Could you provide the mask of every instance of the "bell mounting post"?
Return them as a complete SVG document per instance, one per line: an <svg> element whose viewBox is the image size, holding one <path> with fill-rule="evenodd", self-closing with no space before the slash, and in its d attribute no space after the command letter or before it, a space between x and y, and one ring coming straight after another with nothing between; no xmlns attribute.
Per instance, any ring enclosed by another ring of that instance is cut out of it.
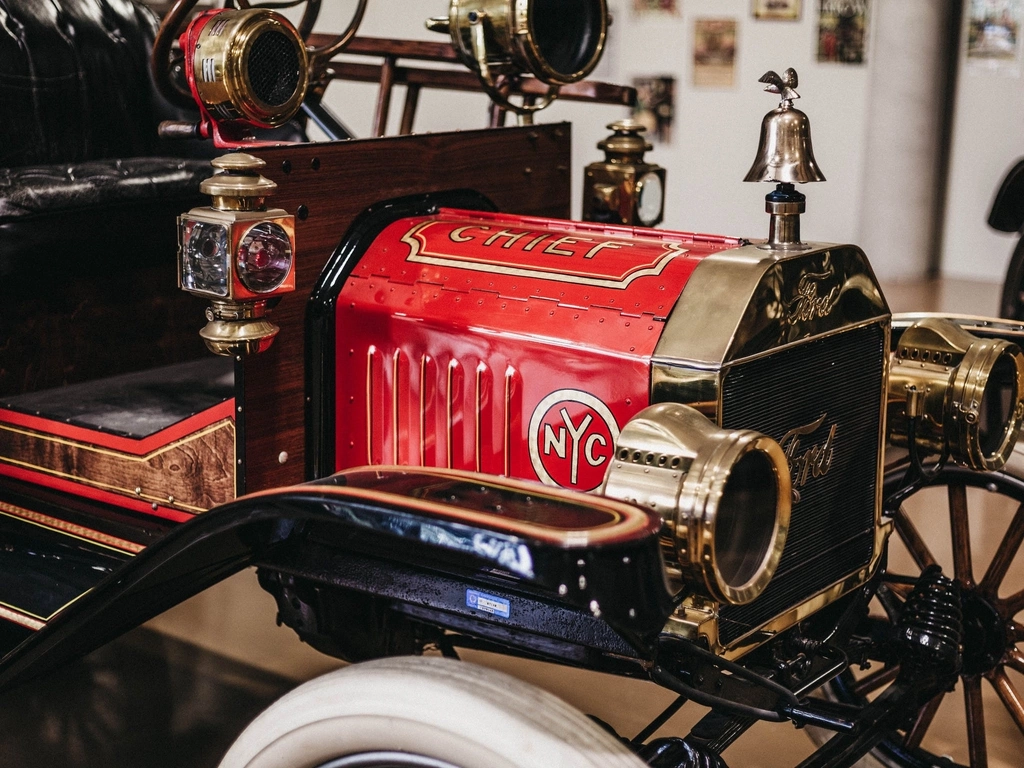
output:
<svg viewBox="0 0 1024 768"><path fill-rule="evenodd" d="M780 105L763 117L758 150L754 161L744 180L748 182L766 181L776 183L775 189L766 196L766 212L771 215L768 240L761 248L769 250L803 250L809 247L800 240L800 215L806 210L806 197L795 189L795 183L817 182L826 180L814 158L811 142L809 120L805 113L793 106L793 101L800 97L796 91L798 76L794 68L788 68L782 76L773 71L766 72L759 80L767 91L781 95Z"/></svg>

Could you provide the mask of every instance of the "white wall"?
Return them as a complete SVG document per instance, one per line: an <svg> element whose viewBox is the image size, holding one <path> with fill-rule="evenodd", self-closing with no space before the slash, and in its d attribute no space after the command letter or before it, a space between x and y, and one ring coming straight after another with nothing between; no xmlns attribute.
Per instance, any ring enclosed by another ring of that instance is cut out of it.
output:
<svg viewBox="0 0 1024 768"><path fill-rule="evenodd" d="M768 222L762 199L771 185L741 182L755 155L762 115L777 104L776 96L762 92L758 79L766 70L794 67L799 71L801 100L795 103L811 118L815 155L828 181L801 187L808 198L808 211L801 222L804 239L856 242L860 231L861 185L865 162L866 121L875 34L869 30L867 65L818 64L815 59L817 13L815 0L805 0L802 18L797 22L757 20L751 16L751 0L679 0L681 16L634 15L631 0L609 0L614 16L609 49L597 75L602 79L629 85L635 76L672 74L677 78L676 115L672 144L656 146L648 158L668 168L667 213L664 227L765 238ZM738 21L735 85L730 88L698 88L691 85L694 20L700 17L732 17ZM594 144L608 133L604 125L627 114L626 109L600 105L557 103L539 115L538 121L571 120L574 134L574 216L578 216L582 166L602 156ZM444 40L422 27L425 17L446 13L445 0L372 0L360 35ZM485 124L487 100L482 94L422 93L416 131L481 127ZM336 83L328 91L329 103L359 136L369 133L375 95L374 86ZM390 113L393 132L400 116L403 93L397 87ZM344 20L327 20L324 26L342 27ZM325 14L345 4L326 3ZM875 264L884 276L885 264Z"/></svg>
<svg viewBox="0 0 1024 768"><path fill-rule="evenodd" d="M942 274L973 279L1002 280L1017 236L997 232L987 226L988 212L997 187L1009 166L1024 155L1024 79L1019 68L1012 72L973 65L961 58L954 116L948 195L945 209L942 266Z"/></svg>

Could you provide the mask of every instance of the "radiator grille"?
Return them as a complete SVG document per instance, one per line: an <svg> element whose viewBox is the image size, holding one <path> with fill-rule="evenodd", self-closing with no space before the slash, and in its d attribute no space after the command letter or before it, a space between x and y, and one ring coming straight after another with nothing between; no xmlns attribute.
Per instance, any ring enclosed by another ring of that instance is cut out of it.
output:
<svg viewBox="0 0 1024 768"><path fill-rule="evenodd" d="M780 565L771 583L755 601L743 606L723 606L720 612L719 638L725 645L869 563L872 552L883 373L886 353L884 326L873 324L809 342L731 368L725 373L722 386L722 425L727 428L755 429L780 440L791 430L814 423L824 415L823 423L813 433L801 437L797 457L810 447L823 445L835 424L832 461L828 472L796 488L802 497L793 506L789 535Z"/></svg>

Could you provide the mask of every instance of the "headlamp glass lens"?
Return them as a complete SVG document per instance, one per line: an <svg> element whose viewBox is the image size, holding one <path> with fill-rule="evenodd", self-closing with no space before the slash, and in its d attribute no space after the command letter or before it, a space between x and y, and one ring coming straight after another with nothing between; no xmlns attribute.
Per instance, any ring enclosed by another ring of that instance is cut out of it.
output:
<svg viewBox="0 0 1024 768"><path fill-rule="evenodd" d="M239 243L236 256L238 276L244 286L255 293L268 293L279 287L289 275L292 262L292 250L289 236L281 226L272 222L263 222L250 228Z"/></svg>
<svg viewBox="0 0 1024 768"><path fill-rule="evenodd" d="M181 270L182 286L185 290L194 291L220 296L228 296L228 256L227 229L224 225L185 219L181 223L182 231Z"/></svg>

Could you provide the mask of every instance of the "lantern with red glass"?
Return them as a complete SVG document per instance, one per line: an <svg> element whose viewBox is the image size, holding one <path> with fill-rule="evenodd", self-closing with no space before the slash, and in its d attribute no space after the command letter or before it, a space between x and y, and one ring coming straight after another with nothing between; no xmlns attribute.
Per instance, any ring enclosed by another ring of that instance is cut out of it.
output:
<svg viewBox="0 0 1024 768"><path fill-rule="evenodd" d="M234 153L211 161L219 171L201 184L201 191L212 196L212 205L193 209L179 218L179 288L212 301L206 313L208 324L199 332L212 352L223 355L250 354L265 351L270 345L279 328L265 319L269 302L295 289L294 263L295 241L294 216L281 209L267 209L265 199L277 188L275 183L259 174L263 161L248 154Z"/></svg>

